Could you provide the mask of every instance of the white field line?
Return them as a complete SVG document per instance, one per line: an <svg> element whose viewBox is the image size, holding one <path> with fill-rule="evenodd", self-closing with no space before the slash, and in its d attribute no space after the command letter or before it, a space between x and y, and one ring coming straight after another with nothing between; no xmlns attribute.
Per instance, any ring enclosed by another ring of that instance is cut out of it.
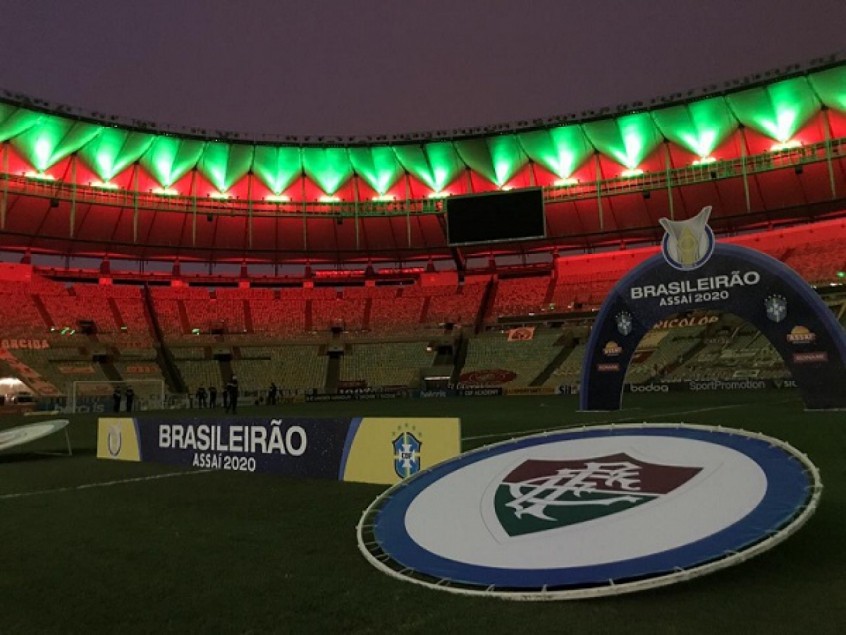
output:
<svg viewBox="0 0 846 635"><path fill-rule="evenodd" d="M588 427L598 425L606 425L616 423L621 423L640 418L640 414L603 421L595 421L579 423L567 424L559 426L534 429L530 430L522 430L515 434L515 432L497 433L462 437L462 441L467 441L496 438L513 437L549 431L555 431L572 428ZM749 404L732 404L720 406L710 407L663 413L657 413L652 417L657 418L670 417L736 408L744 406Z"/></svg>
<svg viewBox="0 0 846 635"><path fill-rule="evenodd" d="M206 473L214 470L198 470L194 471L187 471L166 473L155 475L118 480L90 483L80 485L44 490L38 490L26 492L4 494L0 495L0 500L14 499L28 497L45 494L49 494L78 491L104 487L163 479L174 477L187 476Z"/></svg>

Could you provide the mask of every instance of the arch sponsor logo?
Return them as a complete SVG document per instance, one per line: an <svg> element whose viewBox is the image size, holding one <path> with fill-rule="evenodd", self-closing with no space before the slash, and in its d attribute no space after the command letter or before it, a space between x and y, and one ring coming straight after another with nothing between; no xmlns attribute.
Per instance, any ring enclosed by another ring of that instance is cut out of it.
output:
<svg viewBox="0 0 846 635"><path fill-rule="evenodd" d="M684 221L674 221L663 217L658 221L666 231L662 241L662 253L667 263L674 268L683 271L695 270L705 264L713 254L716 242L713 232L707 223L711 212L712 206L705 206L696 216Z"/></svg>
<svg viewBox="0 0 846 635"><path fill-rule="evenodd" d="M783 442L763 435L722 428L677 424L623 424L536 435L474 450L419 472L382 494L365 512L358 528L359 547L372 564L390 575L438 589L471 594L494 594L519 599L545 599L615 594L682 581L743 560L778 543L810 517L821 489L818 472L806 457Z"/></svg>
<svg viewBox="0 0 846 635"><path fill-rule="evenodd" d="M816 334L804 326L798 325L793 327L790 333L786 336L787 341L795 345L809 344L816 341Z"/></svg>
<svg viewBox="0 0 846 635"><path fill-rule="evenodd" d="M623 351L622 347L616 342L612 340L607 342L603 348L603 354L607 357L614 357L620 355Z"/></svg>
<svg viewBox="0 0 846 635"><path fill-rule="evenodd" d="M667 384L629 384L628 387L630 392L635 393L667 393L671 390Z"/></svg>

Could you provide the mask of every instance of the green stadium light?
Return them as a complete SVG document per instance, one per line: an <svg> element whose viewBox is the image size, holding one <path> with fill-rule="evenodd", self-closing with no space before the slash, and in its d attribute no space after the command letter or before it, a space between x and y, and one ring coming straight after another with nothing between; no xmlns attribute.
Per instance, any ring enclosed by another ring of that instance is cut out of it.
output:
<svg viewBox="0 0 846 635"><path fill-rule="evenodd" d="M775 143L774 152L795 147L798 132L824 107L840 112L846 111L846 64L733 92L663 107L627 109L615 116L561 125L429 141L373 144L356 142L348 146L301 145L301 141L277 145L225 141L125 129L117 125L75 119L65 115L39 112L20 105L0 102L0 140L26 161L34 174L43 173L74 153L105 184L138 163L162 188L168 189L194 169L219 192L233 191L235 184L245 178L257 178L272 196L280 196L304 175L328 195L335 195L355 176L372 189L372 195L386 195L406 175L420 182L431 192L442 192L469 170L500 188L510 182L530 161L545 170L556 180L568 179L596 153L618 162L624 169L635 170L666 141L691 152L700 166L709 162L714 151L741 125L768 136Z"/></svg>
<svg viewBox="0 0 846 635"><path fill-rule="evenodd" d="M844 271L838 271L836 274L838 278L846 278L846 272Z"/></svg>

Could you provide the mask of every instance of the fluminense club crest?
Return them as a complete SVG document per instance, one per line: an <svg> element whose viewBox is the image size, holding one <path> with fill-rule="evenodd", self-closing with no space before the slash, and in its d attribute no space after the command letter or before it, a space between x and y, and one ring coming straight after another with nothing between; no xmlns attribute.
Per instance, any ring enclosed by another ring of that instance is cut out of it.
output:
<svg viewBox="0 0 846 635"><path fill-rule="evenodd" d="M663 217L659 221L666 232L662 241L662 252L666 262L675 268L684 271L694 270L705 264L713 253L715 246L715 238L713 232L707 223L712 210L712 206L705 206L696 216L684 221L674 221Z"/></svg>
<svg viewBox="0 0 846 635"><path fill-rule="evenodd" d="M528 459L508 473L498 486L494 498L495 514L502 528L511 537L544 531L572 525L621 512L657 500L683 485L701 471L701 466L671 466L643 462L624 453L575 460Z"/></svg>
<svg viewBox="0 0 846 635"><path fill-rule="evenodd" d="M397 475L401 478L406 478L414 474L420 470L421 463L420 460L421 442L411 431L403 431L393 440L394 460L394 468Z"/></svg>
<svg viewBox="0 0 846 635"><path fill-rule="evenodd" d="M615 316L615 319L618 331L621 335L626 336L632 332L633 328L633 319L631 314L626 311L622 311Z"/></svg>
<svg viewBox="0 0 846 635"><path fill-rule="evenodd" d="M767 317L772 321L778 323L782 322L787 317L787 300L783 296L775 294L767 297L764 302Z"/></svg>

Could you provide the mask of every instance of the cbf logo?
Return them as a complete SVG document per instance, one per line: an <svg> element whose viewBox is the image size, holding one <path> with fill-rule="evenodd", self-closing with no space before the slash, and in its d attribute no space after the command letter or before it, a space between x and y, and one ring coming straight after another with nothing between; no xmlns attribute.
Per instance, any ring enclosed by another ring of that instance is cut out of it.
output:
<svg viewBox="0 0 846 635"><path fill-rule="evenodd" d="M394 468L396 474L401 478L406 478L418 472L421 466L420 455L422 443L415 435L412 430L404 430L393 440Z"/></svg>
<svg viewBox="0 0 846 635"><path fill-rule="evenodd" d="M626 336L632 332L633 328L633 317L628 311L622 311L615 316L615 319L618 331L621 335Z"/></svg>
<svg viewBox="0 0 846 635"><path fill-rule="evenodd" d="M765 299L765 307L767 318L776 323L782 322L787 317L787 301L782 295L771 295Z"/></svg>
<svg viewBox="0 0 846 635"><path fill-rule="evenodd" d="M527 460L508 474L499 485L494 497L496 517L507 534L512 537L567 526L618 513L661 498L684 484L701 471L701 467L668 466L640 461L624 453L578 460Z"/></svg>
<svg viewBox="0 0 846 635"><path fill-rule="evenodd" d="M706 206L694 217L684 221L673 221L663 217L659 222L666 232L662 241L662 253L667 263L676 269L686 271L697 269L703 265L709 260L715 249L715 238L712 230L707 224L712 208L711 206Z"/></svg>

